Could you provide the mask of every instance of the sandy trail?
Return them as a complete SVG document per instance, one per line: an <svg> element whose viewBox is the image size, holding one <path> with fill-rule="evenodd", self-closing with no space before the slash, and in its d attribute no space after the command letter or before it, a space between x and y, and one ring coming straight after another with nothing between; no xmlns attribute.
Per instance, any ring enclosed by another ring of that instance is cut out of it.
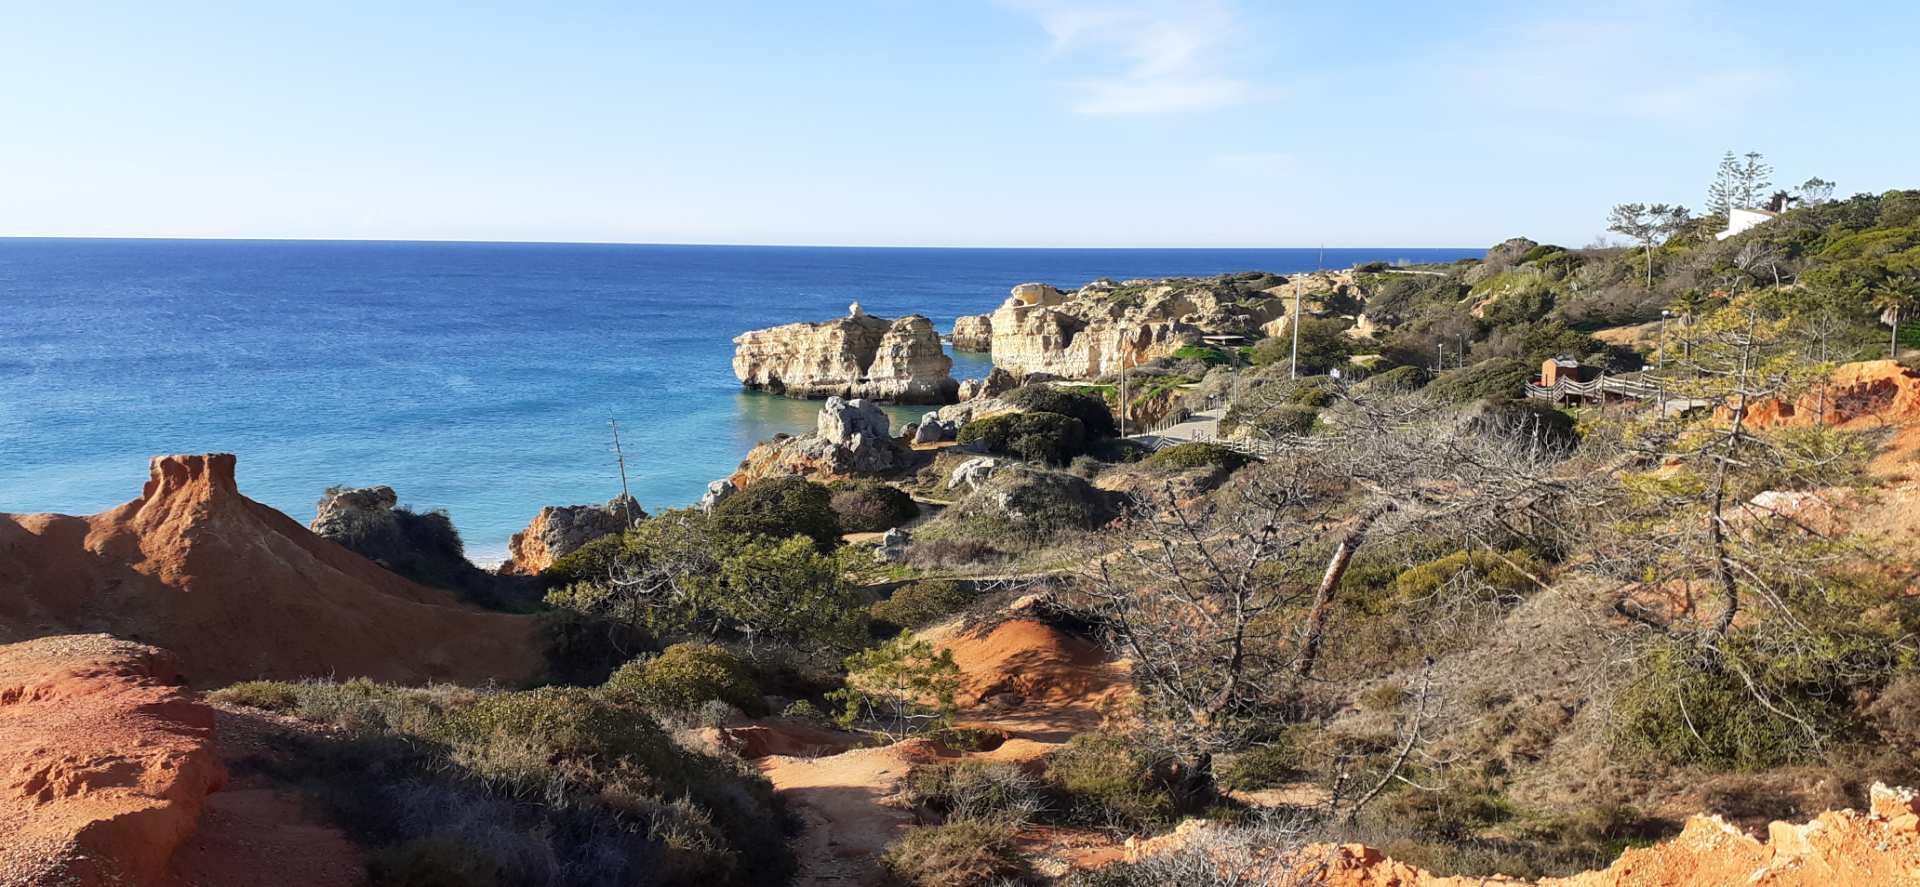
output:
<svg viewBox="0 0 1920 887"><path fill-rule="evenodd" d="M892 801L901 781L915 765L943 759L1036 760L1076 734L1098 728L1106 710L1128 690L1127 671L1122 664L1112 662L1096 647L1037 620L1017 619L983 630L935 629L922 635L952 653L962 672L959 724L1004 734L1007 740L989 752L961 753L922 738L813 758L779 755L761 758L757 764L806 825L796 849L802 869L794 882L802 887L882 884L881 853L916 821L915 813Z"/></svg>

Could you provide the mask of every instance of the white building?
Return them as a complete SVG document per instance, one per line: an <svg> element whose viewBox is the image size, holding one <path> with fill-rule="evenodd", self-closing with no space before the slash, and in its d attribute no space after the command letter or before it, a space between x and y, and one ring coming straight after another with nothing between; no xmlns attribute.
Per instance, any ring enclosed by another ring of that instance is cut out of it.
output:
<svg viewBox="0 0 1920 887"><path fill-rule="evenodd" d="M1716 235L1717 239L1723 240L1741 233L1775 218L1777 213L1761 209L1735 208L1729 211L1728 228Z"/></svg>

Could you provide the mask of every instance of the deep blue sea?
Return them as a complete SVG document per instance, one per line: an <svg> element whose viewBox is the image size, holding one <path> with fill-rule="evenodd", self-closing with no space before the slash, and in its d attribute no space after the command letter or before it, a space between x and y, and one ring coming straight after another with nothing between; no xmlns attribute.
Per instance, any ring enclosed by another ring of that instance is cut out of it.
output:
<svg viewBox="0 0 1920 887"><path fill-rule="evenodd" d="M306 522L327 485L391 484L407 505L448 510L476 560L492 561L542 505L604 501L620 491L607 423L619 420L632 491L648 510L691 504L710 480L728 474L752 444L777 432L810 429L819 404L743 392L730 372L731 337L745 329L840 316L855 299L873 314L925 313L945 332L956 315L989 311L1019 282L1039 280L1072 287L1093 279L1314 269L1320 250L917 249L380 242L0 239L0 511L94 512L138 496L151 454L235 451L242 492ZM1450 261L1478 250L1325 249L1327 268L1377 260ZM956 354L956 377L983 375L984 356Z"/></svg>

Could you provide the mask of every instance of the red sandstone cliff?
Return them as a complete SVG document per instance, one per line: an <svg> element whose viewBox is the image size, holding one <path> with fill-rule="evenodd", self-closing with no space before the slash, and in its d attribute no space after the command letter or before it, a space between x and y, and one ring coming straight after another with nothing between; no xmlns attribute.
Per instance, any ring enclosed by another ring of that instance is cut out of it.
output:
<svg viewBox="0 0 1920 887"><path fill-rule="evenodd" d="M91 517L0 514L0 642L73 632L104 632L165 647L177 656L186 679L202 687L258 677L361 676L394 681L520 682L535 676L541 668L532 618L478 610L454 603L450 595L405 580L237 492L233 454L156 456L140 498Z"/></svg>

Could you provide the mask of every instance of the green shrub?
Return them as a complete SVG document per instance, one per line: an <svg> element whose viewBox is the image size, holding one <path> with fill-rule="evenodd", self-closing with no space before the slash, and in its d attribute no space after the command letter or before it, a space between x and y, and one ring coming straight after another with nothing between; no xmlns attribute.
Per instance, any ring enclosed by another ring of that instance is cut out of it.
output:
<svg viewBox="0 0 1920 887"><path fill-rule="evenodd" d="M627 539L624 534L614 534L596 539L558 558L541 574L541 578L554 587L564 586L576 582L589 582L602 580L610 573L617 562Z"/></svg>
<svg viewBox="0 0 1920 887"><path fill-rule="evenodd" d="M1332 403L1336 399L1331 380L1325 377L1311 377L1297 381L1287 392L1283 402L1316 408L1322 408Z"/></svg>
<svg viewBox="0 0 1920 887"><path fill-rule="evenodd" d="M1048 759L1047 779L1064 798L1070 818L1083 824L1140 830L1163 824L1174 814L1175 806L1171 790L1152 768L1150 760L1132 739L1111 733L1084 733L1076 736Z"/></svg>
<svg viewBox="0 0 1920 887"><path fill-rule="evenodd" d="M1113 437L1117 432L1112 412L1106 400L1098 395L1056 386L1042 385L1027 385L1002 395L1004 399L1025 411L1054 413L1078 419L1090 439Z"/></svg>
<svg viewBox="0 0 1920 887"><path fill-rule="evenodd" d="M886 599L875 603L870 608L870 615L876 621L896 632L901 629L917 629L958 611L976 600L976 593L950 580L923 580L899 587Z"/></svg>
<svg viewBox="0 0 1920 887"><path fill-rule="evenodd" d="M1840 714L1828 703L1782 685L1782 677L1731 639L1719 650L1678 640L1660 643L1641 659L1634 680L1616 699L1616 741L1627 750L1652 761L1749 771L1810 759L1818 750L1819 737L1806 735L1802 726L1764 706L1736 669L1757 677L1761 691L1779 698L1769 701L1777 709L1783 701L1802 710L1800 717L1823 731L1832 730Z"/></svg>
<svg viewBox="0 0 1920 887"><path fill-rule="evenodd" d="M1318 375L1345 364L1354 353L1354 341L1345 335L1348 323L1336 317L1316 317L1309 315L1300 324L1297 365L1303 375ZM1266 338L1253 345L1252 360L1255 366L1290 366L1295 362L1294 336L1290 333Z"/></svg>
<svg viewBox="0 0 1920 887"><path fill-rule="evenodd" d="M211 701L277 712L286 712L296 708L298 697L294 686L286 682L276 681L246 681L211 692L208 697Z"/></svg>
<svg viewBox="0 0 1920 887"><path fill-rule="evenodd" d="M823 550L831 550L838 542L841 531L832 504L832 494L825 486L797 477L762 479L724 499L713 510L713 523L720 532L733 535L756 536L778 540L797 534L806 536Z"/></svg>
<svg viewBox="0 0 1920 887"><path fill-rule="evenodd" d="M1016 826L1029 822L1045 808L1038 779L1020 765L1000 762L963 760L937 763L915 768L904 782L903 793L908 803L929 808L950 820L966 819L985 820Z"/></svg>
<svg viewBox="0 0 1920 887"><path fill-rule="evenodd" d="M729 651L714 644L684 642L672 645L655 657L634 660L616 671L606 684L607 689L631 694L643 705L689 712L707 702L717 700L749 714L764 712L764 704L746 666Z"/></svg>
<svg viewBox="0 0 1920 887"><path fill-rule="evenodd" d="M867 723L895 740L916 733L945 729L951 723L961 676L950 651L936 649L930 642L916 638L904 630L897 638L847 657L845 687L827 695L843 707L838 719L844 727Z"/></svg>
<svg viewBox="0 0 1920 887"><path fill-rule="evenodd" d="M737 763L683 750L627 694L574 688L489 693L454 687L402 688L355 680L342 683L309 681L291 684L298 716L339 728L319 732L293 756L269 756L259 764L276 778L321 787L316 797L369 849L372 882L380 885L694 883L728 887L784 882L793 866L770 785Z"/></svg>
<svg viewBox="0 0 1920 887"><path fill-rule="evenodd" d="M1185 361L1197 361L1209 366L1230 365L1233 361L1233 356L1223 349L1211 346L1189 344L1176 349L1170 356L1176 360Z"/></svg>
<svg viewBox="0 0 1920 887"><path fill-rule="evenodd" d="M1470 575L1487 584L1499 595L1516 596L1532 592L1534 584L1525 573L1539 574L1546 569L1527 553L1519 551L1505 553L1504 559L1490 552L1460 550L1423 563L1402 572L1393 580L1391 589L1403 601L1428 597L1463 575Z"/></svg>
<svg viewBox="0 0 1920 887"><path fill-rule="evenodd" d="M897 487L870 479L839 480L829 485L830 506L837 517L840 528L845 532L880 532L900 526L918 516L920 509L911 496Z"/></svg>
<svg viewBox="0 0 1920 887"><path fill-rule="evenodd" d="M1416 366L1399 366L1372 376L1356 384L1355 388L1356 392L1377 394L1415 391L1427 384L1429 376L1424 368Z"/></svg>
<svg viewBox="0 0 1920 887"><path fill-rule="evenodd" d="M960 428L957 439L962 445L977 443L990 452L1014 455L1024 460L1060 465L1067 464L1072 458L1086 451L1087 437L1084 425L1076 418L1052 412L1032 412L1028 413L1004 414L970 422Z"/></svg>
<svg viewBox="0 0 1920 887"><path fill-rule="evenodd" d="M803 537L795 536L778 542L758 541L743 546L724 559L715 574L688 578L688 601L702 622L724 630L787 643L798 649L839 653L856 643L864 629L862 616L865 600L845 578L845 562L838 557L821 553Z"/></svg>
<svg viewBox="0 0 1920 887"><path fill-rule="evenodd" d="M1233 433L1245 427L1262 436L1273 437L1292 435L1304 435L1310 433L1319 417L1319 410L1302 404L1282 403L1257 407L1243 403L1233 405L1221 419L1220 426L1221 433Z"/></svg>
<svg viewBox="0 0 1920 887"><path fill-rule="evenodd" d="M1174 445L1157 451L1145 460L1146 464L1170 469L1219 468L1234 470L1246 465L1252 459L1243 453L1230 447L1206 442L1188 442Z"/></svg>
<svg viewBox="0 0 1920 887"><path fill-rule="evenodd" d="M449 713L441 731L445 738L468 749L464 761L486 777L532 788L542 788L551 776L553 763L631 763L664 783L685 783L692 777L681 758L683 754L645 710L616 696L581 688L546 687L532 690L486 694L473 703Z"/></svg>
<svg viewBox="0 0 1920 887"><path fill-rule="evenodd" d="M1280 741L1253 747L1228 756L1217 764L1215 773L1217 782L1222 788L1238 791L1254 791L1278 786L1298 779L1303 773L1298 750L1283 737Z"/></svg>
<svg viewBox="0 0 1920 887"><path fill-rule="evenodd" d="M1011 831L1006 825L963 818L943 825L911 829L887 851L883 862L895 878L913 887L974 887L1019 879L1025 872L1023 860L1011 841Z"/></svg>
<svg viewBox="0 0 1920 887"><path fill-rule="evenodd" d="M1440 400L1456 403L1467 403L1488 398L1513 398L1523 395L1526 383L1537 375L1538 368L1515 358L1494 358L1462 368L1448 370L1439 374L1424 390Z"/></svg>

